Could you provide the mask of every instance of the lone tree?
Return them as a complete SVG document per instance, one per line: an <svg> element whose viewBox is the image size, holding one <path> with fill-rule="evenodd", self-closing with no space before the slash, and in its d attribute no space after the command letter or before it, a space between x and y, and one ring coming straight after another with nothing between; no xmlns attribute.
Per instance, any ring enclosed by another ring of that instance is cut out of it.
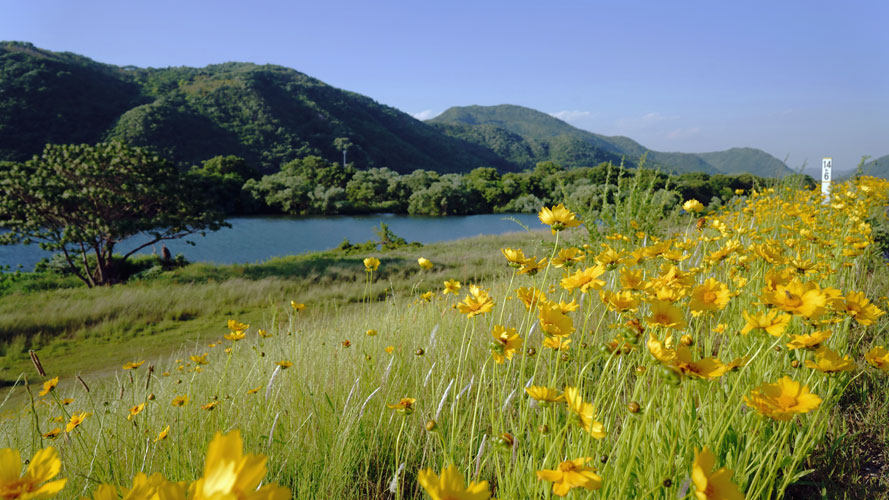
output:
<svg viewBox="0 0 889 500"><path fill-rule="evenodd" d="M222 216L195 189L196 184L191 176L181 174L172 164L145 149L113 142L94 145L47 145L40 157L7 168L0 180L0 226L10 231L0 235L0 244L37 243L45 250L62 252L71 272L91 287L119 282L115 267L114 249L122 240L140 233L147 235L146 241L123 255L123 261L143 248L164 240L175 239L206 230L216 230L226 225Z"/></svg>

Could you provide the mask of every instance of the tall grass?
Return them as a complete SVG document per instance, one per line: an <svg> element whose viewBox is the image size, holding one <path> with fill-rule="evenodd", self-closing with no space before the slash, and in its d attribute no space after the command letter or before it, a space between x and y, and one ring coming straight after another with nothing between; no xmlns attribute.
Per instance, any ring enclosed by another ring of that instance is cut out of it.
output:
<svg viewBox="0 0 889 500"><path fill-rule="evenodd" d="M137 471L160 472L170 480L192 480L200 474L207 442L216 430L241 429L248 451L270 456L268 481L290 486L296 498L422 498L416 476L419 468L456 465L467 478L489 481L497 498L550 498L552 484L538 479L535 471L555 468L564 460L590 456L604 481L601 491L570 493L581 498L692 498L695 490L690 478L696 451L707 446L747 498L776 498L807 474L806 461L832 428L831 415L847 387L865 372L883 377L858 357L856 371L827 374L805 367L815 357L811 350L788 350L788 336L829 328L833 333L825 344L841 354L866 352L872 345L885 344L885 316L871 326L845 314L836 300L820 318L795 316L780 338L756 331L742 336L743 312L762 312L768 272L789 268L794 279L843 292L862 291L874 301L886 293L887 284L874 273L882 265L863 219L887 201L887 185L866 179L867 192L856 184L837 189L834 205L822 205L815 193L781 187L737 199L696 227L698 216L675 211L643 231L640 211L615 209L655 203L644 188L601 210L627 230L590 245L584 233L558 234L538 243L524 239L524 254L550 258L567 246L588 244L586 268L606 242L624 259L601 276L605 290L620 290L622 268L642 269L649 289L632 293L644 301L634 310L616 313L593 291L582 293L560 287L563 271L548 265L532 276L508 267L497 250L470 244L434 255L421 250L410 257L427 257L439 266L424 272L415 264L381 280L365 293L362 270L340 292L313 293L312 289L271 300L267 308L250 316L248 338L237 342L220 340L227 318L245 320L237 307L239 284L259 300L288 290L261 281L230 281L223 285L184 285L171 297L154 297L163 308L176 309L178 300L205 305L220 300L217 341L192 342L158 365L149 381L147 367L89 378L90 392L72 380L64 380L52 398L39 398L35 410L4 405L0 442L29 452L51 443L41 436L74 410L93 413L81 427L51 442L61 451L69 499L88 494L98 483L127 484ZM743 402L753 388L788 375L824 399L819 407L785 422L768 419ZM577 301L578 310L567 313L576 331L567 350L546 349L539 311L516 298L516 288L534 286L554 302ZM694 360L712 356L740 366L711 381L678 374L653 357L645 343L651 334L672 345L691 344ZM601 440L584 431L563 403L539 404L523 391L530 384L556 388L577 387L584 400L592 403L607 435ZM456 276L459 262L472 263L473 282L488 290L496 304L492 311L468 319L454 308L459 298L442 293L441 281ZM671 276L684 283L675 288L687 327L677 331L649 323L651 295ZM688 293L710 277L728 285L733 295L725 308L693 316L688 309ZM491 333L496 324L516 329L525 343L520 353L501 365L491 357ZM405 397L417 399L412 414L387 408ZM755 250L766 243L782 250L779 258ZM128 421L128 409L144 401L147 410ZM170 403L178 395L188 395L191 403L179 409ZM155 435L169 424L170 438L154 443ZM288 306L290 298L309 305L300 312ZM636 319L646 330L640 335L626 325ZM140 311L139 291L125 303ZM198 365L189 357L206 353L208 364ZM666 240L673 254L651 250ZM738 249L714 258L733 241ZM53 358L45 355L44 362L53 376ZM66 397L75 399L67 406L56 402ZM273 336L259 337L259 328ZM216 402L211 411L200 406Z"/></svg>

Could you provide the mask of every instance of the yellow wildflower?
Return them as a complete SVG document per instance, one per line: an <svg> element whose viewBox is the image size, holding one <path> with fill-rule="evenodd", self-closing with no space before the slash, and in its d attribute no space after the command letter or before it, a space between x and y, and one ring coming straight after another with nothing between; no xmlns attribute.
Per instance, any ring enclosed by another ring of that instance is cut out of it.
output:
<svg viewBox="0 0 889 500"><path fill-rule="evenodd" d="M592 460L592 457L583 457L575 459L561 462L556 470L541 470L536 472L538 479L548 481L553 483L552 492L554 495L562 497L566 496L572 488L581 487L589 491L599 490L602 486L602 478L596 473L596 469L585 465L588 462Z"/></svg>
<svg viewBox="0 0 889 500"><path fill-rule="evenodd" d="M418 258L418 263L420 267L427 270L433 268L434 264L426 258L422 257Z"/></svg>
<svg viewBox="0 0 889 500"><path fill-rule="evenodd" d="M455 466L451 465L442 471L441 476L437 476L431 468L420 470L417 476L417 480L432 500L488 500L492 495L487 481L465 483L464 477Z"/></svg>
<svg viewBox="0 0 889 500"><path fill-rule="evenodd" d="M866 353L865 358L866 361L873 366L885 372L889 372L889 351L885 348L881 346L876 346Z"/></svg>
<svg viewBox="0 0 889 500"><path fill-rule="evenodd" d="M133 362L129 362L123 365L122 369L125 370L131 370L139 368L141 365L145 363L144 359L143 361Z"/></svg>
<svg viewBox="0 0 889 500"><path fill-rule="evenodd" d="M244 455L243 450L243 442L239 431L235 430L224 435L217 433L208 448L203 477L192 484L189 489L189 500L208 500L220 498L235 498L249 500L286 500L291 498L290 489L271 484L258 488L267 472L266 465L267 458L262 455Z"/></svg>
<svg viewBox="0 0 889 500"><path fill-rule="evenodd" d="M595 420L596 412L595 408L591 403L585 402L576 387L566 387L564 393L565 398L569 409L574 413L578 420L581 427L593 437L597 439L605 438L606 434L603 424Z"/></svg>
<svg viewBox="0 0 889 500"><path fill-rule="evenodd" d="M491 350L493 359L499 364L503 363L504 359L511 360L515 354L520 350L523 344L523 339L517 333L515 328L506 328L500 325L495 325L492 332L494 340L491 344Z"/></svg>
<svg viewBox="0 0 889 500"><path fill-rule="evenodd" d="M449 280L444 282L444 289L442 293L445 294L452 293L450 294L458 295L460 290L462 286L460 282L456 280Z"/></svg>
<svg viewBox="0 0 889 500"><path fill-rule="evenodd" d="M825 373L834 373L842 371L854 371L856 367L855 363L847 355L841 358L838 353L825 346L820 346L815 353L815 362L807 360L805 364L809 368L815 369Z"/></svg>
<svg viewBox="0 0 889 500"><path fill-rule="evenodd" d="M369 257L362 260L365 267L365 272L372 272L378 270L380 263L379 259L373 257Z"/></svg>
<svg viewBox="0 0 889 500"><path fill-rule="evenodd" d="M779 421L789 421L795 414L808 412L818 407L822 401L820 397L810 392L808 387L801 384L786 376L780 379L774 384L764 383L751 391L750 395L744 397L745 403L763 415Z"/></svg>
<svg viewBox="0 0 889 500"><path fill-rule="evenodd" d="M43 383L43 388L38 395L43 396L48 394L58 385L59 381L59 377L54 377L54 378L47 380Z"/></svg>
<svg viewBox="0 0 889 500"><path fill-rule="evenodd" d="M47 447L36 452L30 461L27 469L23 476L17 477L22 467L21 455L18 450L8 448L0 450L0 494L4 500L50 498L55 497L65 486L67 479L50 480L59 474L61 467L61 461L55 448Z"/></svg>
<svg viewBox="0 0 889 500"><path fill-rule="evenodd" d="M741 500L745 498L736 485L730 481L734 472L724 466L714 472L715 462L715 457L706 446L700 452L696 450L694 462L692 468L692 479L695 489L695 497L699 500Z"/></svg>
<svg viewBox="0 0 889 500"><path fill-rule="evenodd" d="M773 310L766 313L755 315L748 314L745 310L741 312L746 322L740 333L745 335L754 330L761 329L770 335L778 337L782 334L788 325L792 317L777 310Z"/></svg>
<svg viewBox="0 0 889 500"><path fill-rule="evenodd" d="M579 226L581 221L576 220L576 215L565 207L561 202L560 204L551 208L543 207L539 212L538 217L542 224L550 225L552 234L567 228Z"/></svg>
<svg viewBox="0 0 889 500"><path fill-rule="evenodd" d="M605 282L597 278L605 273L605 268L600 265L592 267L588 267L562 279L560 283L563 288L567 290L571 290L579 288L584 293L591 289L601 289L605 284Z"/></svg>

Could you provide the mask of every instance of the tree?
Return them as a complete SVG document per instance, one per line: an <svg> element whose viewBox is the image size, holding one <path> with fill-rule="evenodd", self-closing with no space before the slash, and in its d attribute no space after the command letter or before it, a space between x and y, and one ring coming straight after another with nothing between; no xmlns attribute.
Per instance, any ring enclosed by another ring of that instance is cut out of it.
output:
<svg viewBox="0 0 889 500"><path fill-rule="evenodd" d="M206 230L216 230L228 224L196 191L193 176L181 175L172 164L142 148L112 142L94 145L47 145L41 156L10 168L0 180L0 225L10 230L0 236L0 244L37 243L45 250L61 251L72 272L90 287L113 284L120 279L115 270L114 248L126 238L143 233L147 240L121 257L124 261L137 251L161 241L175 239Z"/></svg>

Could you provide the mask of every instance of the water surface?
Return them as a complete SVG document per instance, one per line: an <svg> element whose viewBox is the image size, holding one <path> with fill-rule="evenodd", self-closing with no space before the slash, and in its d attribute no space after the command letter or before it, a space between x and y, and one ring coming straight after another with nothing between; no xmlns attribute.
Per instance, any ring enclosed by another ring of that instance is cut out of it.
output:
<svg viewBox="0 0 889 500"><path fill-rule="evenodd" d="M183 253L189 261L221 264L254 263L275 257L336 248L345 238L354 243L378 239L373 231L384 221L395 234L409 241L417 241L425 244L488 234L499 234L524 230L519 224L506 218L513 217L533 230L543 228L535 214L488 214L465 216L423 217L389 214L375 214L363 216L288 217L284 216L236 217L228 220L232 227L209 233L203 237L196 235L185 239L195 242L193 247L181 239L163 242L173 254ZM0 246L0 265L9 265L14 269L21 265L23 270L31 270L38 261L50 255L35 245L17 245L13 246ZM114 253L125 253L148 240L142 235L125 240ZM162 251L159 242L154 248L148 247L139 252L149 254Z"/></svg>

